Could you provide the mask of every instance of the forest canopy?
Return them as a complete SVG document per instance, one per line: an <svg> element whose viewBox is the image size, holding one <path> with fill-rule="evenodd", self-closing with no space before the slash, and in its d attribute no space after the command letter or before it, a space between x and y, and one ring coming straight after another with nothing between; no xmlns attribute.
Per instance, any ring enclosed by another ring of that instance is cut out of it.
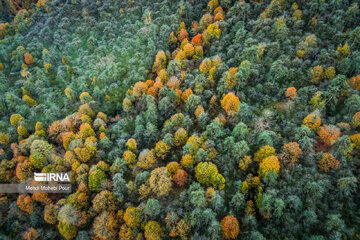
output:
<svg viewBox="0 0 360 240"><path fill-rule="evenodd" d="M75 0L0 0L0 184L36 183L34 173L66 172L71 174L72 193L38 193L0 194L0 239L42 239L91 240L120 239L137 240L178 239L182 240L235 239L253 240L272 239L294 239L315 240L360 238L360 19L359 2L354 0L155 0L122 1L110 0L97 1Z"/></svg>

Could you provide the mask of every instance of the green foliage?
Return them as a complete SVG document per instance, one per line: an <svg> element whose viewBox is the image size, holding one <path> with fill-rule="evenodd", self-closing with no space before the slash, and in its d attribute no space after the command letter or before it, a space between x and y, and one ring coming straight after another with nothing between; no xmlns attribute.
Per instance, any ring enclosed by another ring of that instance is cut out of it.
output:
<svg viewBox="0 0 360 240"><path fill-rule="evenodd" d="M105 172L100 169L96 169L90 173L89 176L89 189L93 191L98 191L101 189L103 181L106 180L107 176L106 176Z"/></svg>

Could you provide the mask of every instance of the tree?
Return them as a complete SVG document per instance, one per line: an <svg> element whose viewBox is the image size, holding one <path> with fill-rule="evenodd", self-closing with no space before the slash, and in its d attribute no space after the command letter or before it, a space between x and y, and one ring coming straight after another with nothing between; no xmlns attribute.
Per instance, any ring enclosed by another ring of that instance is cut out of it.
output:
<svg viewBox="0 0 360 240"><path fill-rule="evenodd" d="M356 148L360 147L360 133L352 135L350 137L351 142L355 144L355 147L358 147Z"/></svg>
<svg viewBox="0 0 360 240"><path fill-rule="evenodd" d="M156 161L153 150L144 149L139 155L137 165L142 168L145 169L150 169Z"/></svg>
<svg viewBox="0 0 360 240"><path fill-rule="evenodd" d="M300 148L298 143L296 142L287 142L289 143L285 143L282 148L284 152L284 153L280 158L281 161L283 165L287 167L291 167L297 163L302 153L302 151Z"/></svg>
<svg viewBox="0 0 360 240"><path fill-rule="evenodd" d="M260 162L259 167L258 173L260 177L263 177L270 171L276 172L278 175L280 168L280 163L277 157L275 156L271 156L267 157Z"/></svg>
<svg viewBox="0 0 360 240"><path fill-rule="evenodd" d="M24 60L27 65L32 65L34 63L34 59L32 55L30 53L26 52L25 54L24 52Z"/></svg>
<svg viewBox="0 0 360 240"><path fill-rule="evenodd" d="M44 218L45 222L46 222L50 224L55 224L57 220L56 213L56 208L54 204L49 204L45 206L44 213Z"/></svg>
<svg viewBox="0 0 360 240"><path fill-rule="evenodd" d="M226 73L224 81L225 82L225 86L229 89L233 89L237 84L239 80L239 78L236 74L238 70L239 69L235 67L231 67Z"/></svg>
<svg viewBox="0 0 360 240"><path fill-rule="evenodd" d="M140 218L140 213L137 208L133 207L134 206L129 206L126 210L124 216L124 220L126 224L129 228L135 228L139 226L140 226L141 221Z"/></svg>
<svg viewBox="0 0 360 240"><path fill-rule="evenodd" d="M335 158L331 153L324 153L321 158L319 162L318 161L318 166L320 170L324 172L328 172L332 169L337 169L339 165L340 162L336 159Z"/></svg>
<svg viewBox="0 0 360 240"><path fill-rule="evenodd" d="M131 138L127 141L126 145L128 148L128 150L134 152L137 148L137 144L135 139Z"/></svg>
<svg viewBox="0 0 360 240"><path fill-rule="evenodd" d="M289 87L285 92L285 96L290 100L292 100L296 97L297 93L297 92L296 88L293 87Z"/></svg>
<svg viewBox="0 0 360 240"><path fill-rule="evenodd" d="M183 156L182 155L181 164L184 168L191 168L193 167L194 161L193 156L190 154L187 154Z"/></svg>
<svg viewBox="0 0 360 240"><path fill-rule="evenodd" d="M121 173L117 173L115 174L114 174L112 179L113 181L113 191L116 198L120 201L124 201L125 195L127 191L126 182L126 181Z"/></svg>
<svg viewBox="0 0 360 240"><path fill-rule="evenodd" d="M107 239L111 240L116 239L118 226L117 221L116 215L112 212L104 211L102 214L95 218L95 220L93 224L93 233L96 238L102 240L107 240Z"/></svg>
<svg viewBox="0 0 360 240"><path fill-rule="evenodd" d="M167 168L165 167L159 167L161 168L157 168L152 171L149 180L149 184L154 194L155 194L159 197L166 196L170 191L172 187L172 183L170 178L167 173Z"/></svg>
<svg viewBox="0 0 360 240"><path fill-rule="evenodd" d="M89 177L89 189L92 191L98 191L101 189L102 185L102 184L107 178L107 177L104 171L100 169L96 168L95 170L90 172Z"/></svg>
<svg viewBox="0 0 360 240"><path fill-rule="evenodd" d="M163 234L163 231L159 223L155 221L149 221L145 226L144 231L145 229L145 236L146 240L160 240Z"/></svg>
<svg viewBox="0 0 360 240"><path fill-rule="evenodd" d="M174 176L173 177L174 180L177 185L181 187L182 186L183 186L187 183L188 177L188 175L186 171L182 169L177 169L177 170Z"/></svg>
<svg viewBox="0 0 360 240"><path fill-rule="evenodd" d="M170 150L171 149L170 146L169 146L165 143L163 141L159 141L156 145L154 149L155 156L162 160L163 159L164 159Z"/></svg>
<svg viewBox="0 0 360 240"><path fill-rule="evenodd" d="M238 97L234 95L235 94L231 92L222 97L221 104L222 108L227 112L225 113L230 113L230 111L235 112L237 112L240 104L239 98Z"/></svg>
<svg viewBox="0 0 360 240"><path fill-rule="evenodd" d="M12 126L16 127L24 121L24 118L19 114L12 114L10 118L10 122Z"/></svg>
<svg viewBox="0 0 360 240"><path fill-rule="evenodd" d="M134 165L136 162L136 156L132 151L128 150L126 150L123 154L123 159L130 165Z"/></svg>
<svg viewBox="0 0 360 240"><path fill-rule="evenodd" d="M267 145L260 147L260 148L254 155L254 160L257 162L262 162L262 160L270 156L272 156L276 154L275 149L272 147L268 145Z"/></svg>
<svg viewBox="0 0 360 240"><path fill-rule="evenodd" d="M76 226L69 224L61 222L59 222L58 227L59 232L65 239L69 240L75 238L76 234L77 236L78 228Z"/></svg>
<svg viewBox="0 0 360 240"><path fill-rule="evenodd" d="M312 113L311 113L304 118L303 123L304 125L313 130L315 130L319 128L321 124L321 119L318 112L314 112Z"/></svg>
<svg viewBox="0 0 360 240"><path fill-rule="evenodd" d="M360 125L360 112L358 112L354 114L352 118L352 125L355 129L359 127Z"/></svg>
<svg viewBox="0 0 360 240"><path fill-rule="evenodd" d="M174 145L178 147L184 145L186 142L188 138L188 133L184 128L180 128L175 132L174 137Z"/></svg>
<svg viewBox="0 0 360 240"><path fill-rule="evenodd" d="M336 141L340 136L340 129L336 128L338 127L325 125L321 127L320 127L318 131L319 132L317 132L321 142L327 146L331 146L335 140Z"/></svg>
<svg viewBox="0 0 360 240"><path fill-rule="evenodd" d="M219 187L221 190L224 186L225 182L225 180L222 175L218 173L218 170L216 165L212 163L206 162L200 162L195 168L195 176L198 182L205 185L206 186L210 186Z"/></svg>
<svg viewBox="0 0 360 240"><path fill-rule="evenodd" d="M35 154L31 154L29 158L30 161L33 166L38 169L42 169L45 165L47 162L45 158L42 154L38 153L33 153Z"/></svg>
<svg viewBox="0 0 360 240"><path fill-rule="evenodd" d="M177 170L181 168L180 164L177 162L173 161L173 162L168 163L166 167L169 175L172 176L174 176Z"/></svg>
<svg viewBox="0 0 360 240"><path fill-rule="evenodd" d="M159 51L156 56L155 59L155 61L153 65L152 71L155 72L159 72L160 70L165 68L167 63L167 60L166 55L164 51Z"/></svg>
<svg viewBox="0 0 360 240"><path fill-rule="evenodd" d="M224 217L221 222L222 235L224 239L236 239L240 231L239 227L239 223L237 219L237 218L232 215L231 215Z"/></svg>
<svg viewBox="0 0 360 240"><path fill-rule="evenodd" d="M311 75L311 82L317 84L318 84L323 80L324 76L324 74L323 67L318 65L319 66L316 66L312 68L310 73Z"/></svg>
<svg viewBox="0 0 360 240"><path fill-rule="evenodd" d="M90 124L86 123L84 123L80 125L80 128L78 133L79 137L83 139L84 140L89 137L94 136L95 136L95 133Z"/></svg>
<svg viewBox="0 0 360 240"><path fill-rule="evenodd" d="M104 190L102 191L96 195L92 202L93 204L94 210L98 213L102 213L100 212L107 211L112 212L116 210L117 206L117 202L113 192L111 192L107 190Z"/></svg>
<svg viewBox="0 0 360 240"><path fill-rule="evenodd" d="M144 213L149 216L153 219L156 219L161 212L161 206L160 202L156 199L150 198L152 199L148 199L144 210Z"/></svg>

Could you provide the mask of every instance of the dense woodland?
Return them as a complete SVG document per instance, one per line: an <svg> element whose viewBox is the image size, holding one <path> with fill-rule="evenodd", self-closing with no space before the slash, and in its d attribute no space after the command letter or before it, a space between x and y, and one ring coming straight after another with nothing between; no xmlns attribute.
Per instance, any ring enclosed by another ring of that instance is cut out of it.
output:
<svg viewBox="0 0 360 240"><path fill-rule="evenodd" d="M277 239L295 240L360 239L360 23L359 0L136 0L93 0L0 0L0 183L33 182L33 172L71 172L72 193L0 194L0 239L58 239L95 240L116 239L139 240L175 239L182 240L235 239L254 240Z"/></svg>

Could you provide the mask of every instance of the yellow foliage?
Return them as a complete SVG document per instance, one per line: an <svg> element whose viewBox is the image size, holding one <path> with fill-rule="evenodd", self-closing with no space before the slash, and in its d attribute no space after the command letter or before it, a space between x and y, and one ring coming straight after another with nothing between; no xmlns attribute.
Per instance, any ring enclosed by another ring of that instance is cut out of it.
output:
<svg viewBox="0 0 360 240"><path fill-rule="evenodd" d="M312 67L311 74L311 82L316 84L320 83L320 81L324 78L324 74L323 67L318 65L313 68Z"/></svg>
<svg viewBox="0 0 360 240"><path fill-rule="evenodd" d="M154 154L154 152L147 149L144 149L139 155L137 165L142 168L145 169L150 169L156 161Z"/></svg>
<svg viewBox="0 0 360 240"><path fill-rule="evenodd" d="M25 94L22 98L22 99L28 106L32 107L36 105L37 105L37 104L36 100L32 99L30 96L26 95Z"/></svg>
<svg viewBox="0 0 360 240"><path fill-rule="evenodd" d="M325 73L324 73L326 78L331 79L335 78L336 77L336 73L335 68L331 66L332 67L328 67L325 71Z"/></svg>
<svg viewBox="0 0 360 240"><path fill-rule="evenodd" d="M360 133L352 135L350 137L351 142L355 144L355 147L360 147Z"/></svg>
<svg viewBox="0 0 360 240"><path fill-rule="evenodd" d="M257 162L262 162L263 160L264 159L270 156L272 156L276 154L275 150L272 146L266 145L261 147L260 148L254 155L254 160Z"/></svg>
<svg viewBox="0 0 360 240"><path fill-rule="evenodd" d="M259 168L258 172L260 177L261 177L265 176L267 172L272 171L276 171L274 172L279 173L280 167L280 163L277 157L275 156L271 156L262 160L260 164L259 163Z"/></svg>
<svg viewBox="0 0 360 240"><path fill-rule="evenodd" d="M324 153L322 156L321 160L318 162L318 166L321 171L328 172L332 169L337 169L339 165L340 162L336 159L335 158L331 153Z"/></svg>
<svg viewBox="0 0 360 240"><path fill-rule="evenodd" d="M226 76L224 82L225 82L225 86L229 89L233 89L237 84L239 79L238 78L236 75L238 68L234 67L232 67L226 72Z"/></svg>
<svg viewBox="0 0 360 240"><path fill-rule="evenodd" d="M123 158L129 165L133 165L134 164L136 160L136 156L132 151L128 150L123 153Z"/></svg>
<svg viewBox="0 0 360 240"><path fill-rule="evenodd" d="M183 156L182 155L181 165L185 168L193 168L194 160L192 155L188 154L187 154Z"/></svg>
<svg viewBox="0 0 360 240"><path fill-rule="evenodd" d="M133 152L137 149L137 144L135 139L131 138L127 140L126 146L129 148L127 149Z"/></svg>
<svg viewBox="0 0 360 240"><path fill-rule="evenodd" d="M29 136L28 130L23 126L21 124L19 127L18 125L17 131L20 137L21 136L23 138L27 138L25 137Z"/></svg>
<svg viewBox="0 0 360 240"><path fill-rule="evenodd" d="M348 43L347 43L344 45L340 44L337 48L336 52L337 51L340 55L342 59L343 58L349 56L351 54L350 47Z"/></svg>
<svg viewBox="0 0 360 240"><path fill-rule="evenodd" d="M10 139L8 134L2 133L0 133L0 144L6 145L10 143Z"/></svg>
<svg viewBox="0 0 360 240"><path fill-rule="evenodd" d="M24 118L19 114L12 114L10 117L10 122L12 126L16 127L24 121Z"/></svg>
<svg viewBox="0 0 360 240"><path fill-rule="evenodd" d="M239 167L242 171L246 171L247 170L249 166L252 162L251 156L247 156L243 157L242 159L240 159L239 163Z"/></svg>
<svg viewBox="0 0 360 240"><path fill-rule="evenodd" d="M159 141L156 145L154 150L155 156L159 158L160 159L164 159L170 150L170 146L169 146L165 143L163 141Z"/></svg>
<svg viewBox="0 0 360 240"><path fill-rule="evenodd" d="M313 130L315 130L319 128L321 124L321 119L319 115L320 114L316 112L312 112L314 113L311 113L304 118L303 123L304 125Z"/></svg>
<svg viewBox="0 0 360 240"><path fill-rule="evenodd" d="M208 35L209 33L209 37L212 38L214 37L219 38L221 34L221 29L220 29L218 24L216 23L212 24L211 24L207 27L206 31Z"/></svg>
<svg viewBox="0 0 360 240"><path fill-rule="evenodd" d="M88 92L82 92L79 97L80 101L85 104L86 103L93 100L93 99Z"/></svg>
<svg viewBox="0 0 360 240"><path fill-rule="evenodd" d="M175 132L174 137L174 145L177 146L181 146L185 144L187 140L188 136L188 135L187 131L183 128L180 128Z"/></svg>

